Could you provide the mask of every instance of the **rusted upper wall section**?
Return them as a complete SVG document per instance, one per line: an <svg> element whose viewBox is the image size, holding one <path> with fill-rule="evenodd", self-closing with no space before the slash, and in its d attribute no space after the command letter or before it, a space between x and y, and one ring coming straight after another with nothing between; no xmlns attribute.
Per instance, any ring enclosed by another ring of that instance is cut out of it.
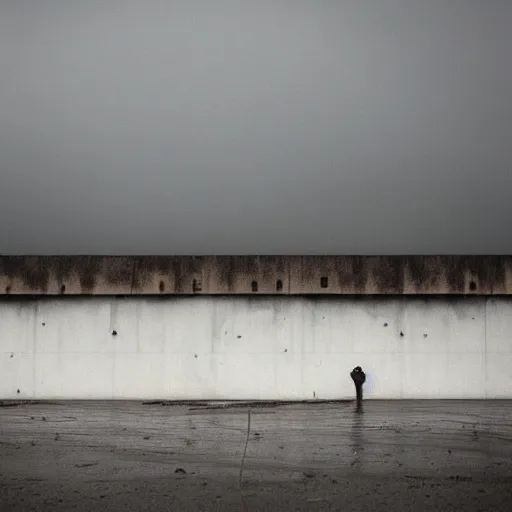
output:
<svg viewBox="0 0 512 512"><path fill-rule="evenodd" d="M512 294L512 256L259 256L181 256L169 257L53 256L5 256L0 258L0 294L50 295L191 294L456 294Z"/></svg>

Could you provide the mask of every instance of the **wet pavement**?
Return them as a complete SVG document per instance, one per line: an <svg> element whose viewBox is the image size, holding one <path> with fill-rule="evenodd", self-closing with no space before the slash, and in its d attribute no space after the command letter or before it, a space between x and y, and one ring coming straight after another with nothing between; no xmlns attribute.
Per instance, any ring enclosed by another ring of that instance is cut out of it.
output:
<svg viewBox="0 0 512 512"><path fill-rule="evenodd" d="M365 401L359 410L354 402L331 403L211 407L200 404L177 405L145 404L138 402L82 402L36 403L0 408L0 511L61 510L97 510L256 511L301 510L350 511L512 511L512 401Z"/></svg>

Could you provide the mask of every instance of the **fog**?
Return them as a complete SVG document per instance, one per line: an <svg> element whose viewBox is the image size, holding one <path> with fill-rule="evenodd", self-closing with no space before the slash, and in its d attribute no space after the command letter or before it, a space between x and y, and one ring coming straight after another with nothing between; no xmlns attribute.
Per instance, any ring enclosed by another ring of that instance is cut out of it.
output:
<svg viewBox="0 0 512 512"><path fill-rule="evenodd" d="M0 2L0 254L495 254L512 252L508 223L512 213L512 2L492 0L240 1L132 1L15 0Z"/></svg>

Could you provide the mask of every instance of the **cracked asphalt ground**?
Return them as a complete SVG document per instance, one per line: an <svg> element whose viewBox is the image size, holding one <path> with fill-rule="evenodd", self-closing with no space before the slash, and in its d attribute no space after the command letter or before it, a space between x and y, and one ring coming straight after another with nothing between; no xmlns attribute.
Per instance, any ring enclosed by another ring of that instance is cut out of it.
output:
<svg viewBox="0 0 512 512"><path fill-rule="evenodd" d="M512 511L512 401L366 401L360 411L353 402L265 406L209 407L199 404L165 406L138 402L77 402L37 403L0 408L0 511L128 510L225 511L330 510L455 511Z"/></svg>

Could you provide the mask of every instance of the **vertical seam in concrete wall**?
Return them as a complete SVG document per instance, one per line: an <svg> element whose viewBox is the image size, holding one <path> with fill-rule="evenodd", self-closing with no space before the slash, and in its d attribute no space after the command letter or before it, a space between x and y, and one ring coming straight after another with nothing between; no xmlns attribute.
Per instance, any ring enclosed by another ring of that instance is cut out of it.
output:
<svg viewBox="0 0 512 512"><path fill-rule="evenodd" d="M483 367L484 375L484 396L487 400L488 396L488 377L487 360L488 362L487 353L488 346L487 339L487 318L488 314L487 305L489 298L485 296L484 301L484 342L483 361L484 369Z"/></svg>
<svg viewBox="0 0 512 512"><path fill-rule="evenodd" d="M110 307L110 317L109 334L110 336L113 330L117 330L118 326L118 309L117 302L115 297L110 297L109 303ZM116 363L117 355L118 351L116 349L117 345L115 341L113 341L114 345L112 352L112 362L111 373L112 377L111 384L111 397L112 399L116 398Z"/></svg>
<svg viewBox="0 0 512 512"><path fill-rule="evenodd" d="M399 367L400 375L400 387L399 398L403 400L404 390L404 382L405 374L404 370L405 362L405 352L403 348L403 340L400 336L399 343L401 343L398 353L399 353L400 363ZM404 319L405 313L404 302L403 297L400 297L400 322L399 329L404 329ZM399 335L395 332L395 336Z"/></svg>
<svg viewBox="0 0 512 512"><path fill-rule="evenodd" d="M37 337L38 328L39 308L39 301L36 301L33 313L33 331L34 333L32 345L32 398L36 398L36 359Z"/></svg>

